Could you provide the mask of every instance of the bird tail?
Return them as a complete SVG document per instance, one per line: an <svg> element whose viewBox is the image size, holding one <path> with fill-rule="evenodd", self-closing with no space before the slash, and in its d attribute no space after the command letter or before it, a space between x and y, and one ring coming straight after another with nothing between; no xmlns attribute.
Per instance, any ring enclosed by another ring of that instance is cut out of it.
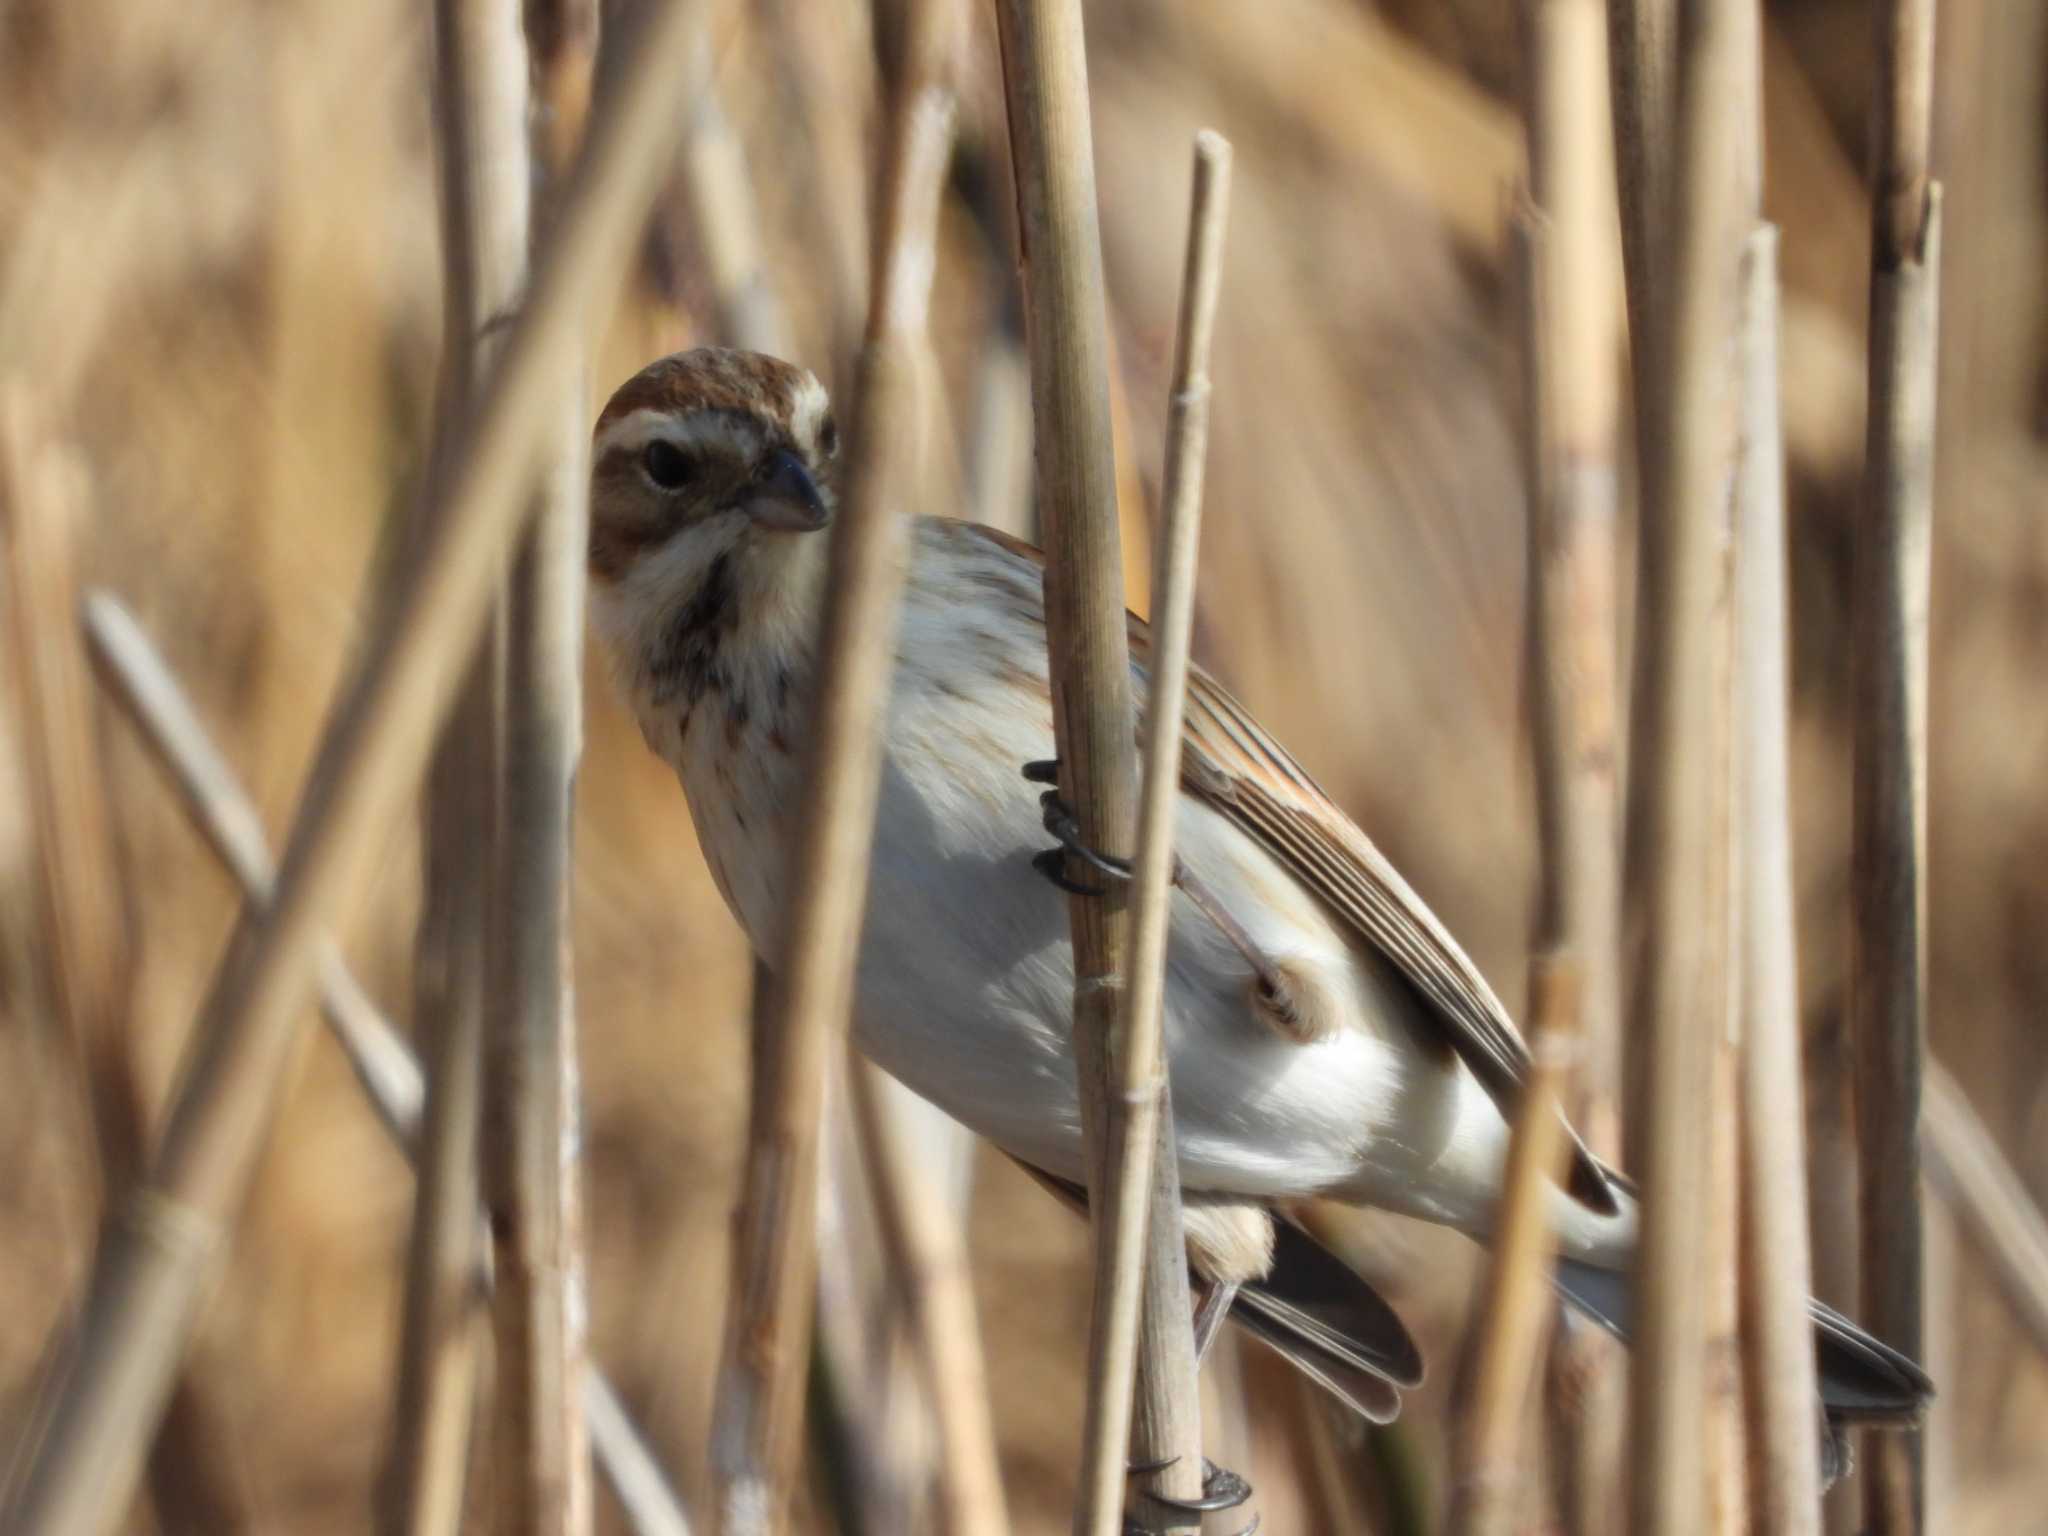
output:
<svg viewBox="0 0 2048 1536"><path fill-rule="evenodd" d="M1832 1423L1909 1422L1918 1416L1935 1388L1919 1365L1818 1300L1808 1301L1814 1328L1818 1382L1823 1405ZM1554 1283L1572 1306L1625 1341L1629 1337L1633 1303L1628 1273L1564 1257L1557 1265Z"/></svg>

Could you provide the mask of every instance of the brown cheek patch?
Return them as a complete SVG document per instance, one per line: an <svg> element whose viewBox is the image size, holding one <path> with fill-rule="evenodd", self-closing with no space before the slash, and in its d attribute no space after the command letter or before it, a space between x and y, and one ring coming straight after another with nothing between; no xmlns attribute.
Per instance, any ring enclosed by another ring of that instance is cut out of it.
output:
<svg viewBox="0 0 2048 1536"><path fill-rule="evenodd" d="M593 475L592 508L611 508L603 516L593 516L589 530L588 559L591 574L610 583L619 581L641 555L667 538L672 530L670 520L657 509L640 505L635 499L632 478L636 473L629 455L615 450ZM634 510L619 512L619 508L630 507Z"/></svg>

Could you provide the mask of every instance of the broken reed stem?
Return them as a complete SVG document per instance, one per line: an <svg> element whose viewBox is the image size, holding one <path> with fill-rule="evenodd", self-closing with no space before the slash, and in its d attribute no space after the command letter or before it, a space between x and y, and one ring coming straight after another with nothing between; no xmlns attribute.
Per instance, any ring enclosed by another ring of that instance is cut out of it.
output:
<svg viewBox="0 0 2048 1536"><path fill-rule="evenodd" d="M821 663L802 807L792 855L784 943L755 1056L756 1074L712 1445L717 1528L727 1536L780 1531L785 1525L809 1361L816 1254L818 1136L830 1063L844 1047L879 789L883 741L910 524L903 508L922 464L923 421L917 387L924 348L941 196L953 141L957 17L953 0L918 0L909 17L907 55L892 109L882 172L880 242L853 410L846 482L833 541L819 649Z"/></svg>
<svg viewBox="0 0 2048 1536"><path fill-rule="evenodd" d="M1778 295L1775 227L1759 224L1746 241L1742 271L1738 349L1742 399L1736 506L1737 760L1741 858L1739 989L1743 1035L1741 1056L1739 1245L1751 1510L1760 1536L1817 1536L1820 1527L1815 1360L1808 1300L1812 1288L1808 1246L1804 1101L1790 816L1789 748L1789 602L1783 449L1778 396Z"/></svg>
<svg viewBox="0 0 2048 1536"><path fill-rule="evenodd" d="M1081 7L1077 0L999 0L996 11L1011 152L1030 363L1039 524L1048 549L1045 591L1059 793L1073 811L1085 845L1114 852L1134 845L1137 784L1104 291ZM1078 1536L1109 1536L1121 1523L1131 1402L1127 1381L1108 1377L1109 1360L1096 1340L1110 1303L1100 1256L1110 1238L1113 1072L1110 1041L1124 1014L1130 931L1126 883L1112 881L1102 893L1069 900L1075 971L1074 1047L1090 1206L1098 1256L1089 1384L1075 1525ZM1152 1479L1152 1490L1186 1498L1199 1493L1200 1461L1182 1456Z"/></svg>
<svg viewBox="0 0 2048 1536"><path fill-rule="evenodd" d="M78 1350L55 1386L49 1431L4 1516L20 1536L102 1536L121 1516L196 1315L239 1213L272 1120L314 978L323 933L353 909L410 788L416 784L524 512L563 372L596 298L614 291L673 144L669 89L689 37L690 5L678 0L646 10L641 45L628 54L617 93L598 106L591 140L527 305L513 326L462 453L435 489L442 508L403 569L324 739L268 910L247 907L198 1022L193 1049L152 1168L102 1242L76 1326Z"/></svg>
<svg viewBox="0 0 2048 1536"><path fill-rule="evenodd" d="M1872 262L1864 521L1854 542L1850 603L1853 758L1849 1020L1853 1046L1860 1199L1863 1322L1888 1342L1916 1360L1924 1354L1919 1129L1926 994L1926 805L1927 637L1935 434L1941 216L1940 187L1929 179L1934 43L1933 0L1890 0L1878 8L1871 146ZM1926 1523L1924 1439L1917 1428L1866 1435L1866 1523L1873 1536L1913 1536Z"/></svg>
<svg viewBox="0 0 2048 1536"><path fill-rule="evenodd" d="M1962 1088L1938 1061L1930 1058L1926 1065L1924 1119L1926 1169L1929 1181L1956 1213L1969 1236L1989 1262L1994 1279L2039 1352L2048 1357L2048 1223L2020 1177L1975 1112Z"/></svg>
<svg viewBox="0 0 2048 1536"><path fill-rule="evenodd" d="M1684 20L1670 304L1650 318L1662 333L1651 354L1661 366L1666 425L1645 465L1627 855L1628 905L1642 913L1641 942L1633 948L1631 1016L1644 1056L1634 1115L1643 1152L1642 1218L1635 1276L1637 1326L1631 1385L1633 1468L1630 1529L1645 1536L1674 1536L1699 1530L1705 1489L1706 1309L1709 1298L1709 1078L1728 1015L1725 838L1727 735L1718 721L1726 676L1716 660L1726 592L1729 353L1739 235L1733 104L1741 37L1722 0L1692 0Z"/></svg>
<svg viewBox="0 0 2048 1536"><path fill-rule="evenodd" d="M937 1441L938 1529L942 1536L1002 1536L1008 1528L970 1273L959 1220L948 1208L881 1099L874 1066L857 1060L849 1063L850 1098L895 1277L903 1292L909 1332L929 1398Z"/></svg>
<svg viewBox="0 0 2048 1536"><path fill-rule="evenodd" d="M273 866L257 810L199 721L179 684L127 610L110 594L94 591L83 602L83 620L89 653L102 685L129 719L146 748L176 789L181 805L208 847L254 905L266 905L272 896ZM360 989L330 940L321 945L320 1000L323 1013L380 1120L409 1164L419 1164L424 1082L410 1046ZM603 1374L586 1363L585 1388L594 1446L639 1536L688 1536L689 1522ZM470 1219L481 1229L481 1213L473 1205Z"/></svg>
<svg viewBox="0 0 2048 1536"><path fill-rule="evenodd" d="M423 880L413 977L415 1028L430 1062L400 1337L397 1395L391 1426L381 1524L389 1536L444 1536L461 1528L485 1322L483 1253L477 1217L489 894L500 804L503 688L502 625L490 621L429 765L422 831ZM493 315L510 310L525 276L529 172L525 143L528 64L517 0L437 0L434 21L435 97L444 287L444 342L434 453L447 454L478 382L479 338Z"/></svg>
<svg viewBox="0 0 2048 1536"><path fill-rule="evenodd" d="M1211 385L1209 371L1228 211L1231 147L1220 135L1205 129L1195 137L1188 233L1168 409L1152 628L1132 902L1130 969L1121 1018L1107 1048L1110 1089L1103 1217L1098 1227L1089 1362L1090 1398L1121 1399L1135 1393L1128 1426L1117 1426L1114 1413L1089 1414L1101 1442L1083 1454L1099 1464L1125 1452L1137 1466L1173 1459L1200 1468L1203 1442L1177 1154L1164 1043L1165 956L1173 899L1173 821L1180 802L1180 752L1192 629ZM1147 1523L1199 1523L1153 1511Z"/></svg>
<svg viewBox="0 0 2048 1536"><path fill-rule="evenodd" d="M89 688L76 643L76 537L87 494L83 467L49 439L26 394L9 389L0 400L0 541L6 548L5 598L22 755L36 855L42 963L47 999L73 1052L89 1112L99 1174L100 1217L104 1218L139 1172L149 1133L148 1103L137 1072L130 1022L134 1006L134 969L107 778ZM247 1500L230 1437L212 1402L189 1377L180 1378L149 1456L150 1491L160 1520L174 1529L235 1529L247 1524Z"/></svg>
<svg viewBox="0 0 2048 1536"><path fill-rule="evenodd" d="M497 1526L519 1536L581 1536L592 1523L588 1434L580 1391L588 1313L582 1235L580 1081L574 1022L569 900L573 786L580 748L584 568L588 534L588 392L581 348L561 360L554 420L541 430L547 444L534 493L538 503L509 576L506 605L501 812L493 847L489 1015L483 1043L482 1176L494 1241L493 1500ZM501 148L504 159L538 169L542 196L523 200L527 227L516 236L537 249L545 233L589 95L597 21L588 0L530 0L525 9L532 79L555 94L538 102L531 152L524 134Z"/></svg>
<svg viewBox="0 0 2048 1536"><path fill-rule="evenodd" d="M1531 1062L1511 1136L1492 1243L1493 1256L1479 1312L1476 1364L1467 1421L1462 1430L1449 1529L1471 1536L1503 1536L1514 1529L1531 1499L1520 1470L1522 1427L1531 1399L1531 1385L1555 1303L1548 1282L1554 1246L1548 1211L1567 1152L1559 1099L1577 1041L1580 983L1573 962L1554 955L1540 955L1531 961L1530 1022Z"/></svg>

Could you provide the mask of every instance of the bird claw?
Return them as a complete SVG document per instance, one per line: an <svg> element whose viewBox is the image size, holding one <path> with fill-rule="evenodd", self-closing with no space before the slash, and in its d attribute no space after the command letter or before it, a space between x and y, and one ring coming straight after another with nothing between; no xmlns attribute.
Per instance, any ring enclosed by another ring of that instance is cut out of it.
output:
<svg viewBox="0 0 2048 1536"><path fill-rule="evenodd" d="M1191 1499L1178 1498L1152 1491L1143 1492L1142 1498L1177 1513L1193 1516L1239 1507L1253 1496L1252 1486L1241 1475L1217 1465L1205 1457L1203 1461L1203 1478L1201 1495ZM1132 1476L1151 1475L1173 1466L1180 1458L1170 1457L1156 1462L1130 1464L1128 1471ZM1158 1536L1147 1528L1133 1521L1126 1521L1126 1536ZM1236 1536L1255 1536L1261 1520L1255 1515L1253 1522Z"/></svg>
<svg viewBox="0 0 2048 1536"><path fill-rule="evenodd" d="M1046 850L1033 858L1032 867L1065 892L1096 897L1106 893L1105 887L1077 881L1065 873L1065 855L1069 855L1113 881L1131 880L1131 861L1099 852L1081 840L1078 822L1055 788L1046 790L1040 797L1043 827L1061 844L1058 848ZM1050 784L1056 783L1058 760L1039 760L1025 763L1022 772L1027 781Z"/></svg>

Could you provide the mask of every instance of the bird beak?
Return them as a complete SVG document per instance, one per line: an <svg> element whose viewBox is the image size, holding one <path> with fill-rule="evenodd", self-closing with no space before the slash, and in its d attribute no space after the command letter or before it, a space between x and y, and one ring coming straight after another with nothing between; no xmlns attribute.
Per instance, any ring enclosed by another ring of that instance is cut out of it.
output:
<svg viewBox="0 0 2048 1536"><path fill-rule="evenodd" d="M813 476L798 457L788 449L779 449L771 456L748 490L742 507L758 526L771 530L795 532L817 531L829 522L831 513Z"/></svg>

